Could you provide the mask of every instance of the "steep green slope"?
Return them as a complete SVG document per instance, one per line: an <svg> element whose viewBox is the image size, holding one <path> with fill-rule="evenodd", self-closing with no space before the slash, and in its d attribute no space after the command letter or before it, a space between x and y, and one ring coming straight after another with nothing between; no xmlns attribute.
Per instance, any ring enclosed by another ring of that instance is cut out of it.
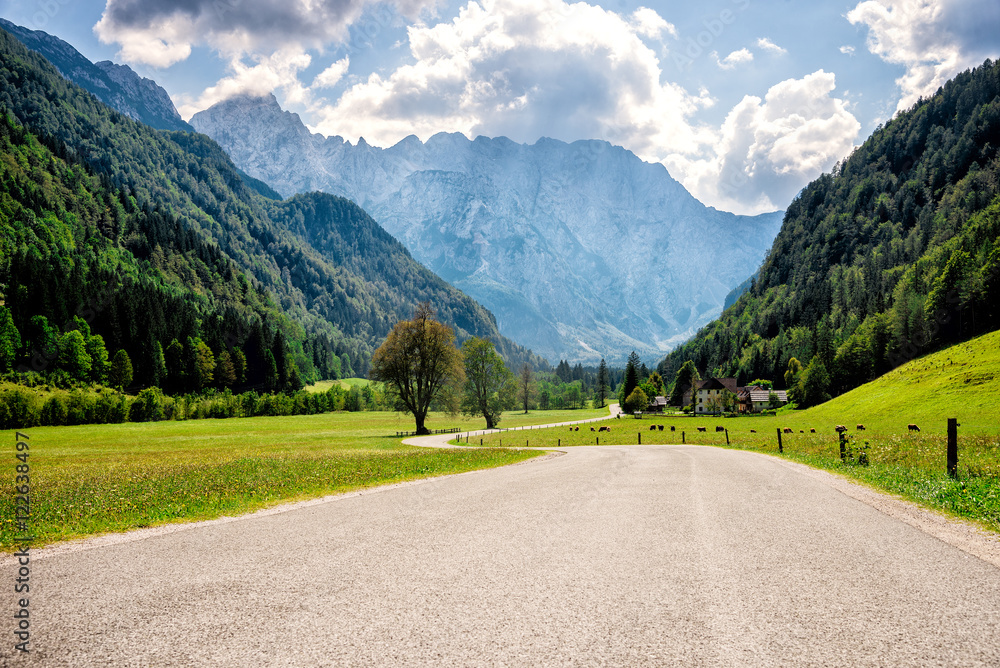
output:
<svg viewBox="0 0 1000 668"><path fill-rule="evenodd" d="M248 185L219 146L201 134L156 131L115 112L60 76L44 58L28 50L10 35L0 30L0 105L58 157L91 173L132 208L163 219L178 234L219 257L217 267L208 272L239 274L247 287L273 303L297 325L281 326L281 336L296 350L302 364L310 361L333 372L333 355L363 374L374 349L397 320L408 317L423 294L433 294L432 305L443 313L469 313L469 323L450 321L461 336L476 332L501 340L489 315L467 297L414 268L408 276L414 281L370 281L346 266L327 259L270 216L279 212L260 184ZM322 215L346 217L315 220L315 226L354 225L380 243L364 248L364 259L352 260L357 267L391 254L399 261L415 264L392 238L376 237L382 231L354 205L345 204L340 211L325 210ZM160 243L161 256L150 239L130 238L130 231L115 227L102 232L116 251L150 263L174 262L177 251ZM101 334L119 328L145 329L146 312L133 310L127 317L104 310L98 313L95 327ZM19 329L47 303L42 297L12 302L12 312ZM233 345L246 346L250 339L260 339L254 326L231 328L217 336ZM187 284L192 272L179 272L180 285L205 294L218 292L209 285ZM204 323L196 319L187 326L186 336L205 336ZM7 288L26 284L27 275L17 274L6 280ZM528 352L507 341L508 347L527 359ZM39 289L54 291L44 279ZM242 298L237 294L225 307ZM438 286L430 291L428 281Z"/></svg>
<svg viewBox="0 0 1000 668"><path fill-rule="evenodd" d="M757 377L774 379L779 387L792 356L807 366L814 360L824 366L828 382L817 382L804 401L812 403L856 386L930 349L1000 327L997 293L1000 283L1000 65L987 60L983 66L959 75L934 95L880 128L840 166L807 186L789 207L782 228L768 256L746 292L719 319L701 330L692 340L669 355L658 367L665 378L672 378L685 360L692 359L704 374L737 375L743 383Z"/></svg>
<svg viewBox="0 0 1000 668"><path fill-rule="evenodd" d="M872 381L806 411L796 418L799 423L831 425L847 421L866 424L870 429L873 424L891 423L896 431L905 430L908 423L915 423L924 431L943 433L947 418L958 418L964 432L996 433L1000 426L1000 330L949 347L906 363Z"/></svg>

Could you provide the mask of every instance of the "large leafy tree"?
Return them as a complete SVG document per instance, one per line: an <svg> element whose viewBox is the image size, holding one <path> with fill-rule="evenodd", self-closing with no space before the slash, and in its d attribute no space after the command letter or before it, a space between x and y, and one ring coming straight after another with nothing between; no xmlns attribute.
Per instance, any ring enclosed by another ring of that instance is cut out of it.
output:
<svg viewBox="0 0 1000 668"><path fill-rule="evenodd" d="M427 302L418 305L411 320L400 321L394 327L382 345L373 354L369 371L370 379L386 383L387 390L415 417L417 434L429 434L425 425L426 416L433 399L445 390L448 384L464 377L461 354L454 344L454 334L451 328L435 320L435 312Z"/></svg>
<svg viewBox="0 0 1000 668"><path fill-rule="evenodd" d="M462 410L469 415L482 415L486 421L486 429L493 429L499 424L503 410L511 408L515 405L516 380L490 341L476 337L471 337L461 346L464 359L466 380L464 396L462 402Z"/></svg>

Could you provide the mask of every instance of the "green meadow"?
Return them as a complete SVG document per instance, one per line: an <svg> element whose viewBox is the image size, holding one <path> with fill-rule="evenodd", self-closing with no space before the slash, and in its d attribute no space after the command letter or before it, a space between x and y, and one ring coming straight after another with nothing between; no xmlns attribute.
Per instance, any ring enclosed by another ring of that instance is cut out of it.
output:
<svg viewBox="0 0 1000 668"><path fill-rule="evenodd" d="M801 411L782 409L776 416L725 418L674 416L624 418L610 422L611 433L592 431L588 425L572 431L567 427L531 431L529 444L534 447L634 444L695 444L728 447L740 448L779 455L777 430L792 429L792 434L782 434L782 457L840 473L878 489L974 521L1000 533L1000 332L995 332L912 361L867 384L816 407ZM959 458L957 479L946 475L947 418L957 418ZM491 447L525 445L508 435L498 434L483 438L483 446ZM836 425L848 426L847 456L841 461ZM908 429L909 424L917 425L919 432ZM650 431L652 425L665 427Z"/></svg>
<svg viewBox="0 0 1000 668"><path fill-rule="evenodd" d="M433 450L402 445L395 432L413 430L413 417L393 411L297 416L31 428L27 430L31 513L30 532L37 538L35 545L102 533L245 513L282 503L383 484L504 465L534 457L541 453L501 449ZM0 467L0 474L11 493L0 498L0 551L11 551L13 538L21 535L16 526L13 489L17 467L15 431L0 432L0 451L8 465ZM607 415L608 409L505 414L503 426L530 425ZM433 413L428 421L429 429L481 429L483 420Z"/></svg>

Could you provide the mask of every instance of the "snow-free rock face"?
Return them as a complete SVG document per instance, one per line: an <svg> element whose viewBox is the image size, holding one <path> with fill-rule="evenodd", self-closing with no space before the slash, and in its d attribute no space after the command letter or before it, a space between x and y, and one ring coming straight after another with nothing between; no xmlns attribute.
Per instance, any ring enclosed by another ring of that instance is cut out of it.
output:
<svg viewBox="0 0 1000 668"><path fill-rule="evenodd" d="M33 31L0 18L0 27L12 34L28 48L39 53L52 63L65 78L86 89L105 104L135 120L157 129L191 131L191 127L182 120L167 92L152 80L141 77L126 65L120 65L107 61L92 63L67 42L42 31Z"/></svg>
<svg viewBox="0 0 1000 668"><path fill-rule="evenodd" d="M780 227L781 213L749 217L721 212L701 204L659 165L646 163L627 150L601 141L563 142L544 138L529 146L503 138L470 140L460 134L438 134L423 142L412 136L387 149L311 134L296 115L281 110L273 96L231 98L193 116L190 124L222 145L240 168L286 195L317 189L353 199L410 249L417 259L495 313L501 332L552 360L621 362L633 348L648 360L659 356L719 313L727 293L756 270Z"/></svg>

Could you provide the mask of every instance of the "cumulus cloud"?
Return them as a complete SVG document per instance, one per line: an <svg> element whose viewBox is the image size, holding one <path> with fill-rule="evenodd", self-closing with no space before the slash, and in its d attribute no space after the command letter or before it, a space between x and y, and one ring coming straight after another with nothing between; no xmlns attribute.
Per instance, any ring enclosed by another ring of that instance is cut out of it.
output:
<svg viewBox="0 0 1000 668"><path fill-rule="evenodd" d="M757 46L762 49L779 55L787 53L786 49L774 43L767 37L757 39Z"/></svg>
<svg viewBox="0 0 1000 668"><path fill-rule="evenodd" d="M347 33L347 27L359 19L367 8L379 6L381 11L374 11L375 20L388 24L394 17L393 12L375 0L156 0L107 0L105 11L94 29L101 42L120 44L119 57L129 62L167 67L188 57L194 45L205 44L230 56L251 52L259 53L320 48L331 42L343 40ZM416 17L423 8L435 6L436 0L393 0L391 4L406 16Z"/></svg>
<svg viewBox="0 0 1000 668"><path fill-rule="evenodd" d="M851 56L855 53L855 47L848 45L844 45L839 48L840 52L843 54Z"/></svg>
<svg viewBox="0 0 1000 668"><path fill-rule="evenodd" d="M712 56L715 60L717 64L721 69L730 70L734 69L739 64L750 62L753 60L753 53L746 48L742 48L729 54L724 58L720 60L718 56L717 52L712 52Z"/></svg>
<svg viewBox="0 0 1000 668"><path fill-rule="evenodd" d="M196 99L180 98L176 100L179 113L185 118L216 103L240 94L261 95L277 92L281 94L286 104L311 102L311 91L300 83L298 74L311 64L311 55L293 50L277 52L268 56L255 56L249 65L240 56L230 61L229 67L231 74L205 90ZM345 59L333 65L316 78L323 77L342 62L346 71L347 60Z"/></svg>
<svg viewBox="0 0 1000 668"><path fill-rule="evenodd" d="M705 156L670 155L663 162L682 176L682 182L696 197L717 207L743 213L752 213L784 208L801 188L851 151L861 125L842 101L832 95L836 87L834 75L821 70L800 79L790 79L773 86L763 98L747 96L729 112L718 134L717 140Z"/></svg>
<svg viewBox="0 0 1000 668"><path fill-rule="evenodd" d="M996 58L1000 52L1000 42L996 39L1000 30L1000 4L993 0L865 0L846 15L851 24L864 24L869 28L868 49L886 61L903 65L907 70L896 82L903 93L896 110L908 109L922 96L930 96L949 79L961 71L980 64L988 57Z"/></svg>
<svg viewBox="0 0 1000 668"><path fill-rule="evenodd" d="M341 80L346 73L349 67L349 57L336 61L315 77L312 86L314 88L332 88Z"/></svg>
<svg viewBox="0 0 1000 668"><path fill-rule="evenodd" d="M632 14L630 22L635 32L642 36L654 39L660 39L665 33L677 38L678 34L676 27L665 20L654 10L645 7L641 7Z"/></svg>
<svg viewBox="0 0 1000 668"><path fill-rule="evenodd" d="M407 34L413 61L384 76L377 73L348 89L336 103L326 108L315 128L321 132L388 145L412 133L424 138L442 130L459 131L473 138L476 134L505 135L519 141L533 142L543 135L562 139L601 138L630 148L641 155L654 155L666 149L692 151L704 143L704 130L688 122L688 116L712 102L705 93L691 94L672 83L663 83L657 55L642 39L650 34L650 26L663 26L644 11L642 22L585 3L567 4L559 0L487 0L467 4L453 21L431 26L411 26Z"/></svg>

